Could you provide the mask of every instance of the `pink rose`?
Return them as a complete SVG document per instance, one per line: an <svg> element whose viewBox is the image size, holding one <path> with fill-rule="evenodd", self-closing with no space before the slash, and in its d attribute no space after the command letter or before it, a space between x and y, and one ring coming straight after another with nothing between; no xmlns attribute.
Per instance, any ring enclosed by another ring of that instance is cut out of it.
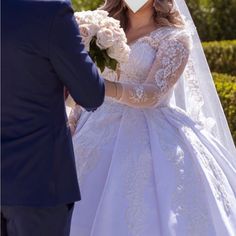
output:
<svg viewBox="0 0 236 236"><path fill-rule="evenodd" d="M104 28L100 29L97 33L97 39L96 43L99 48L102 49L106 49L110 47L114 44L115 40L114 41L113 33L110 29L106 28Z"/></svg>

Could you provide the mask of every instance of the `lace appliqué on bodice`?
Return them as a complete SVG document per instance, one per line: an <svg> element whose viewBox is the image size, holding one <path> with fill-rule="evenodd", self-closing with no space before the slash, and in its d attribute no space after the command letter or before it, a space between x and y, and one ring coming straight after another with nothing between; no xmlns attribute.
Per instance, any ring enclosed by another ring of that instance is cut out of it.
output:
<svg viewBox="0 0 236 236"><path fill-rule="evenodd" d="M177 41L167 41L166 44L162 46L160 50L162 50L163 57L161 59L161 63L162 67L156 72L155 79L158 88L159 88L161 92L168 90L168 79L175 76L175 74L181 66L184 60L188 56L185 48L183 44Z"/></svg>
<svg viewBox="0 0 236 236"><path fill-rule="evenodd" d="M188 59L189 51L189 39L183 30L181 34L177 29L164 27L154 32L148 36L141 38L131 45L131 53L129 62L121 66L120 81L119 81L122 87L122 95L119 101L119 103L138 108L154 107L159 106L165 97L171 90L182 74Z"/></svg>

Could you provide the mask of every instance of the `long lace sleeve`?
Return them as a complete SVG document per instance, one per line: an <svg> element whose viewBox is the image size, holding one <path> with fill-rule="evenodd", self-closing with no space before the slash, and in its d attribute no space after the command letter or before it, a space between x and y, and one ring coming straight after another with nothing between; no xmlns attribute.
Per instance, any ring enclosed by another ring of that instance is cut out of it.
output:
<svg viewBox="0 0 236 236"><path fill-rule="evenodd" d="M119 102L133 107L137 107L141 108L158 106L162 100L162 99L175 84L178 80L183 72L185 67L188 60L189 52L189 38L186 36L178 37L167 39L160 43L154 62L147 78L145 82L141 84L121 83L119 84L118 88L120 96Z"/></svg>

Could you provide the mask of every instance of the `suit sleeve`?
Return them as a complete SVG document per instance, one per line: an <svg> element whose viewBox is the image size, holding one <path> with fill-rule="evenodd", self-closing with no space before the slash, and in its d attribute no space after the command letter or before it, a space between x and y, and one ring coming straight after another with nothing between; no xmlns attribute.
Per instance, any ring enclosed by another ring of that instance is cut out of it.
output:
<svg viewBox="0 0 236 236"><path fill-rule="evenodd" d="M74 13L70 5L64 2L63 2L54 18L50 33L49 44L49 57L54 68L59 77L68 90L71 95L76 102L89 111L94 110L102 104L104 100L104 80L100 77L95 65L84 48L77 24L74 17Z"/></svg>

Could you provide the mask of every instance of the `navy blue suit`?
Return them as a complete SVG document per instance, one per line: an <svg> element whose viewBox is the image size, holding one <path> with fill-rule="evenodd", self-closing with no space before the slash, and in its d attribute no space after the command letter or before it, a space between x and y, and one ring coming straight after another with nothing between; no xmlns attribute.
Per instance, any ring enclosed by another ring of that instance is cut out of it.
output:
<svg viewBox="0 0 236 236"><path fill-rule="evenodd" d="M24 1L18 0L3 0L2 5L2 95L2 117L1 121L2 135L2 164L1 169L2 193L1 198L3 206L52 207L74 202L80 199L80 196L75 167L73 150L71 137L66 117L63 92L64 86L68 89L75 101L89 111L93 111L103 103L104 97L104 86L103 81L100 77L95 66L84 49L76 22L73 16L73 11L69 3L64 1L48 0L35 1L31 0Z"/></svg>

